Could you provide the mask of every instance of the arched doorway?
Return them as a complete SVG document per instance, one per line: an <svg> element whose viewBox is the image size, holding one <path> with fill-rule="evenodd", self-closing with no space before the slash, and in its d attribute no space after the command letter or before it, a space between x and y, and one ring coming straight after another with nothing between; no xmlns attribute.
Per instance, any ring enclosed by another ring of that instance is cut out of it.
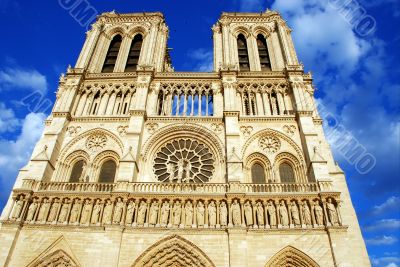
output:
<svg viewBox="0 0 400 267"><path fill-rule="evenodd" d="M299 250L291 246L287 246L273 256L268 262L265 266L266 267L319 267L319 265L312 259L307 255Z"/></svg>

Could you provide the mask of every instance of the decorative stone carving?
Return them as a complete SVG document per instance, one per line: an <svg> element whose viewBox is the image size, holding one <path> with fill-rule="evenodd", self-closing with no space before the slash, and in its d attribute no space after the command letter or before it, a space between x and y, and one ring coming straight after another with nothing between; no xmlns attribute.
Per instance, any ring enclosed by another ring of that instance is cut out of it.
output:
<svg viewBox="0 0 400 267"><path fill-rule="evenodd" d="M26 219L27 222L32 222L34 220L34 216L36 212L38 205L37 200L35 199L33 199L33 201L30 205L28 211L28 213Z"/></svg>
<svg viewBox="0 0 400 267"><path fill-rule="evenodd" d="M176 201L173 208L173 226L178 226L180 224L181 216L181 209L182 209L180 201Z"/></svg>
<svg viewBox="0 0 400 267"><path fill-rule="evenodd" d="M78 223L79 215L81 208L81 202L78 198L74 203L71 210L70 218L69 222L72 224L74 224Z"/></svg>
<svg viewBox="0 0 400 267"><path fill-rule="evenodd" d="M160 225L164 227L167 226L168 222L169 215L170 211L170 206L168 201L165 201L162 205L161 212Z"/></svg>
<svg viewBox="0 0 400 267"><path fill-rule="evenodd" d="M311 213L307 203L307 201L304 201L302 205L303 222L304 225L312 225L311 217Z"/></svg>
<svg viewBox="0 0 400 267"><path fill-rule="evenodd" d="M290 205L290 207L289 207L292 219L292 221L295 226L299 226L301 224L300 220L299 211L296 203L293 201Z"/></svg>
<svg viewBox="0 0 400 267"><path fill-rule="evenodd" d="M91 200L87 199L88 200L85 200L82 212L81 219L81 224L85 225L90 223L90 218L92 210L92 204Z"/></svg>
<svg viewBox="0 0 400 267"><path fill-rule="evenodd" d="M293 136L295 132L296 128L296 126L292 125L284 125L283 127L283 131L289 136Z"/></svg>
<svg viewBox="0 0 400 267"><path fill-rule="evenodd" d="M93 224L97 224L99 223L100 215L102 207L101 204L101 200L96 200L96 202L93 208L92 216L91 219L91 223Z"/></svg>
<svg viewBox="0 0 400 267"><path fill-rule="evenodd" d="M149 225L155 225L157 224L157 220L159 208L159 203L155 201L151 204L149 218Z"/></svg>
<svg viewBox="0 0 400 267"><path fill-rule="evenodd" d="M220 207L220 225L224 227L225 226L227 226L227 222L228 212L227 207L225 202L223 202L225 201L221 202Z"/></svg>
<svg viewBox="0 0 400 267"><path fill-rule="evenodd" d="M287 227L285 226L289 226L289 220L288 213L285 202L282 200L279 205L278 209L280 218L280 222L282 226Z"/></svg>
<svg viewBox="0 0 400 267"><path fill-rule="evenodd" d="M47 218L47 216L50 206L49 200L48 199L44 199L39 211L37 219L37 221L42 222L46 222Z"/></svg>
<svg viewBox="0 0 400 267"><path fill-rule="evenodd" d="M270 135L268 135L260 137L259 141L259 145L261 149L268 153L276 153L280 148L281 144L278 138L274 136Z"/></svg>
<svg viewBox="0 0 400 267"><path fill-rule="evenodd" d="M16 202L15 203L13 211L11 218L15 220L19 218L23 208L24 204L24 200L23 196L20 196Z"/></svg>
<svg viewBox="0 0 400 267"><path fill-rule="evenodd" d="M87 182L89 181L89 177L87 176L86 175L87 170L87 166L86 162L84 162L82 167L82 171L80 176L79 178L79 182L81 182L81 183L86 181Z"/></svg>
<svg viewBox="0 0 400 267"><path fill-rule="evenodd" d="M263 206L261 202L257 202L256 205L256 212L257 224L260 226L264 226L264 211Z"/></svg>
<svg viewBox="0 0 400 267"><path fill-rule="evenodd" d="M196 208L196 212L197 226L203 226L205 221L205 219L204 215L205 209L204 204L200 201L199 201Z"/></svg>
<svg viewBox="0 0 400 267"><path fill-rule="evenodd" d="M252 226L253 224L253 212L251 204L249 201L246 201L244 205L244 210L245 220L246 226Z"/></svg>
<svg viewBox="0 0 400 267"><path fill-rule="evenodd" d="M212 123L211 125L211 129L216 133L218 134L222 132L224 128L223 129L223 124L221 123Z"/></svg>
<svg viewBox="0 0 400 267"><path fill-rule="evenodd" d="M70 204L68 199L65 199L61 209L60 214L58 219L58 223L66 223L67 221L69 211L70 207L71 204Z"/></svg>
<svg viewBox="0 0 400 267"><path fill-rule="evenodd" d="M327 204L326 202L326 207L330 223L335 226L339 224L338 219L336 208L334 204L333 203L331 198L329 198Z"/></svg>
<svg viewBox="0 0 400 267"><path fill-rule="evenodd" d="M243 135L246 137L250 136L251 132L253 131L253 127L251 126L241 126L240 129Z"/></svg>
<svg viewBox="0 0 400 267"><path fill-rule="evenodd" d="M69 135L69 136L73 137L77 135L81 129L81 127L79 126L69 126L67 129L67 131Z"/></svg>
<svg viewBox="0 0 400 267"><path fill-rule="evenodd" d="M208 206L209 225L211 227L215 227L216 225L216 206L214 201L211 201L209 205Z"/></svg>
<svg viewBox="0 0 400 267"><path fill-rule="evenodd" d="M60 206L60 204L59 199L55 199L51 207L50 212L48 217L48 221L51 222L56 222L58 213Z"/></svg>
<svg viewBox="0 0 400 267"><path fill-rule="evenodd" d="M192 201L187 201L185 205L185 226L191 226L193 222L193 206L191 202Z"/></svg>
<svg viewBox="0 0 400 267"><path fill-rule="evenodd" d="M147 205L143 199L140 203L139 207L138 214L137 222L138 226L143 226L145 221L145 218L147 209Z"/></svg>
<svg viewBox="0 0 400 267"><path fill-rule="evenodd" d="M86 144L87 149L93 153L94 153L100 150L106 146L107 142L107 138L105 134L99 133L95 133L88 137Z"/></svg>
<svg viewBox="0 0 400 267"><path fill-rule="evenodd" d="M318 201L315 201L314 204L314 211L317 225L321 226L322 224L323 226L323 210Z"/></svg>
<svg viewBox="0 0 400 267"><path fill-rule="evenodd" d="M272 227L276 227L277 225L276 209L273 203L273 201L269 201L268 204L267 208L268 212L270 226Z"/></svg>
<svg viewBox="0 0 400 267"><path fill-rule="evenodd" d="M128 225L132 224L133 222L133 218L135 210L135 205L136 205L134 201L132 200L130 200L128 205L127 210L125 223Z"/></svg>
<svg viewBox="0 0 400 267"><path fill-rule="evenodd" d="M234 227L235 226L240 226L241 224L241 212L239 203L238 203L237 199L235 199L232 204L231 208L232 212L232 218Z"/></svg>
<svg viewBox="0 0 400 267"><path fill-rule="evenodd" d="M106 205L104 209L103 219L103 223L106 224L111 224L112 219L113 205L111 201L111 200L108 199L106 202Z"/></svg>
<svg viewBox="0 0 400 267"><path fill-rule="evenodd" d="M147 123L146 126L147 129L150 134L153 134L158 128L159 127L157 123L155 123L149 122L151 123Z"/></svg>
<svg viewBox="0 0 400 267"><path fill-rule="evenodd" d="M128 126L118 126L117 129L118 132L121 137L125 136L127 132Z"/></svg>
<svg viewBox="0 0 400 267"><path fill-rule="evenodd" d="M116 203L114 212L113 221L114 224L120 224L121 222L124 208L124 204L121 198L118 198L117 203Z"/></svg>

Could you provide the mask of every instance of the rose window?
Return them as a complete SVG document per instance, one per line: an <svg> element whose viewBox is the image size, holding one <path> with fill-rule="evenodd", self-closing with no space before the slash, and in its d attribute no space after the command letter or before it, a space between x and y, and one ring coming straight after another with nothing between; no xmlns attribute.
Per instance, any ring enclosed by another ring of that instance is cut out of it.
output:
<svg viewBox="0 0 400 267"><path fill-rule="evenodd" d="M187 139L178 139L168 142L167 144L160 148L155 157L154 162L154 169L155 175L159 181L164 182L187 183L203 183L208 182L211 178L215 169L214 164L215 161L209 147L195 140Z"/></svg>
<svg viewBox="0 0 400 267"><path fill-rule="evenodd" d="M86 147L92 152L96 152L104 147L106 147L105 146L107 142L107 137L103 134L99 133L101 134L96 134L92 135L87 139L86 143Z"/></svg>

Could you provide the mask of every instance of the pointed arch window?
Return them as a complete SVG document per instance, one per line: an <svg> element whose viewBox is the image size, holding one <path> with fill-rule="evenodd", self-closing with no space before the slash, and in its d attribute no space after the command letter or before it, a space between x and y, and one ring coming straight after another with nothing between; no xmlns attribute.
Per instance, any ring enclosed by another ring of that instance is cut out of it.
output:
<svg viewBox="0 0 400 267"><path fill-rule="evenodd" d="M237 43L239 62L239 66L241 71L249 71L250 69L249 59L247 46L247 42L245 37L243 34L239 34L237 38Z"/></svg>
<svg viewBox="0 0 400 267"><path fill-rule="evenodd" d="M270 71L271 69L271 64L268 49L266 40L263 35L259 34L257 37L257 44L259 55L261 67L262 72L263 71Z"/></svg>
<svg viewBox="0 0 400 267"><path fill-rule="evenodd" d="M70 177L69 182L73 183L77 183L80 182L82 174L83 174L84 165L86 164L84 160L78 160L73 166Z"/></svg>
<svg viewBox="0 0 400 267"><path fill-rule="evenodd" d="M116 35L112 40L109 47L106 57L103 67L102 72L105 73L109 73L114 71L114 69L117 59L121 45L122 41L122 36L120 35Z"/></svg>
<svg viewBox="0 0 400 267"><path fill-rule="evenodd" d="M125 68L125 72L129 72L136 71L137 66L138 64L142 46L143 40L143 38L141 34L137 34L132 41L127 61Z"/></svg>
<svg viewBox="0 0 400 267"><path fill-rule="evenodd" d="M292 166L287 163L281 163L279 167L279 172L281 183L293 183L295 182L295 178L294 173Z"/></svg>
<svg viewBox="0 0 400 267"><path fill-rule="evenodd" d="M116 170L116 164L113 160L109 160L105 162L104 162L101 168L101 169L99 177L99 183L113 183L115 178Z"/></svg>
<svg viewBox="0 0 400 267"><path fill-rule="evenodd" d="M254 163L251 168L252 182L252 183L259 184L265 183L266 179L265 178L265 170L263 166L259 163Z"/></svg>

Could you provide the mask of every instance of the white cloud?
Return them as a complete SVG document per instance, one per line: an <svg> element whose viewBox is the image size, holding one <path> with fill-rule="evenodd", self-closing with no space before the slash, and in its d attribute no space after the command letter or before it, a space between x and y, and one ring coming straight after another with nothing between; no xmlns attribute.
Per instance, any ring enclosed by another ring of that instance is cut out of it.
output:
<svg viewBox="0 0 400 267"><path fill-rule="evenodd" d="M371 225L367 226L363 228L366 231L380 231L384 230L389 231L395 231L400 229L400 220L398 219L383 219L381 220L380 220Z"/></svg>
<svg viewBox="0 0 400 267"><path fill-rule="evenodd" d="M395 196L391 196L383 203L379 205L375 205L373 208L372 213L375 215L383 214L384 213L397 210L397 212L400 208L400 197Z"/></svg>
<svg viewBox="0 0 400 267"><path fill-rule="evenodd" d="M391 266L389 267L396 266L400 266L397 264L400 264L400 257L396 256L386 256L382 257L371 257L371 262L373 266L381 267L382 266L387 266L385 267ZM396 265L393 265L394 264Z"/></svg>
<svg viewBox="0 0 400 267"><path fill-rule="evenodd" d="M35 145L42 133L44 126L43 122L45 118L45 115L41 113L30 113L23 119L21 134L14 140L10 140L0 139L0 167L1 171L0 176L0 181L1 187L4 192L8 192L15 180L18 170L25 165L28 161Z"/></svg>
<svg viewBox="0 0 400 267"><path fill-rule="evenodd" d="M0 70L0 92L2 89L15 88L26 89L34 91L39 91L43 93L47 92L48 85L46 77L40 73L36 70L32 69L25 69L17 67L11 67Z"/></svg>
<svg viewBox="0 0 400 267"><path fill-rule="evenodd" d="M386 267L398 267L398 265L396 263L392 262L393 263L389 263Z"/></svg>
<svg viewBox="0 0 400 267"><path fill-rule="evenodd" d="M384 235L382 236L369 239L366 239L366 243L370 245L377 245L375 246L384 245L391 245L397 242L398 240L397 238L393 236L388 236Z"/></svg>
<svg viewBox="0 0 400 267"><path fill-rule="evenodd" d="M214 71L213 70L213 52L202 48L200 48L189 52L188 55L191 58L196 62L194 68L193 66L193 71L208 72Z"/></svg>
<svg viewBox="0 0 400 267"><path fill-rule="evenodd" d="M0 102L0 133L11 132L15 131L18 126L20 125L20 121L15 117L15 114L13 110L6 107L4 103Z"/></svg>

